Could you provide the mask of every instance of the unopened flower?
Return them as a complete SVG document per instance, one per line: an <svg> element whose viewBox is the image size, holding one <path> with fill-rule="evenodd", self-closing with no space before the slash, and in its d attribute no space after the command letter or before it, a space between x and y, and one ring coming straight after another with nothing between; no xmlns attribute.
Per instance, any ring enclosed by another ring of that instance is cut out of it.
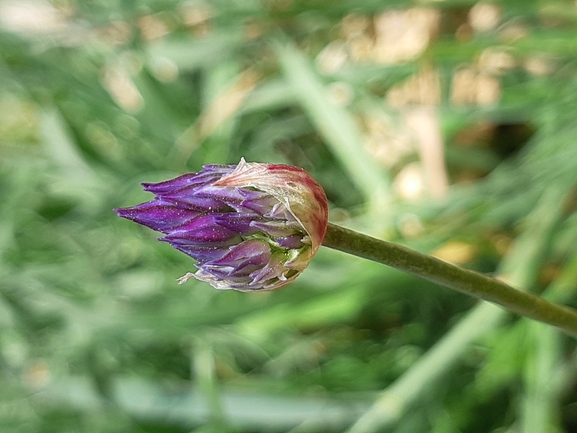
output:
<svg viewBox="0 0 577 433"><path fill-rule="evenodd" d="M181 283L192 277L208 282L217 289L234 289L242 291L271 290L284 286L296 278L307 266L321 245L328 223L328 206L324 191L309 174L299 168L281 164L247 163L243 158L238 165L205 165L200 172L188 174L160 183L143 183L144 190L156 194L153 200L133 207L116 209L117 215L166 234L161 239L196 260L197 273L188 273L180 279Z"/></svg>

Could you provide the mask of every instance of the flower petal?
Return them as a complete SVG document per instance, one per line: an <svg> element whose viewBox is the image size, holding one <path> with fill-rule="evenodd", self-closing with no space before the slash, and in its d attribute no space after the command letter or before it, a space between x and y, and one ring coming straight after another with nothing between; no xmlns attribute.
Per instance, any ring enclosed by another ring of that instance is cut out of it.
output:
<svg viewBox="0 0 577 433"><path fill-rule="evenodd" d="M190 173L182 175L170 180L157 183L142 183L143 188L144 190L158 195L162 195L166 193L171 193L178 190L192 186L198 186L212 183L216 181L226 174L231 172L232 168L231 166L221 165L206 165L201 172L195 173Z"/></svg>
<svg viewBox="0 0 577 433"><path fill-rule="evenodd" d="M283 259L281 255L276 255L278 256L272 258L267 262L265 266L257 270L251 274L252 279L251 286L257 286L265 284L266 282L274 279L278 279L284 283L287 279L285 273L290 270L287 269L282 265ZM296 276L298 274L293 271L292 274Z"/></svg>
<svg viewBox="0 0 577 433"><path fill-rule="evenodd" d="M231 249L228 253L218 260L205 263L203 267L205 269L213 267L223 267L242 268L249 265L256 265L261 267L268 263L271 255L270 248L265 241L257 240L249 240L243 242Z"/></svg>
<svg viewBox="0 0 577 433"><path fill-rule="evenodd" d="M299 227L298 223L294 222L290 222L281 220L268 220L263 221L252 221L251 226L259 230L259 231L263 231L273 237L282 237L291 235L299 232Z"/></svg>
<svg viewBox="0 0 577 433"><path fill-rule="evenodd" d="M166 193L162 194L162 200L173 202L185 207L201 212L203 211L208 212L231 212L235 210L232 208L223 201L217 197L206 195L198 194L198 187L192 186L170 193Z"/></svg>
<svg viewBox="0 0 577 433"><path fill-rule="evenodd" d="M203 185L195 190L195 195L199 197L203 197L215 199L225 203L237 210L242 210L242 205L244 198L240 192L238 188L234 188L218 187L210 185Z"/></svg>
<svg viewBox="0 0 577 433"><path fill-rule="evenodd" d="M242 206L247 209L249 209L259 214L259 215L263 215L270 211L270 209L279 203L277 199L269 194L261 191L244 189L240 189L240 192L244 198L242 202Z"/></svg>
<svg viewBox="0 0 577 433"><path fill-rule="evenodd" d="M160 241L164 241L168 242L176 249L191 257L201 263L219 259L225 255L229 250L229 246L217 246L217 245L208 247L202 245L180 244L168 241L161 237Z"/></svg>
<svg viewBox="0 0 577 433"><path fill-rule="evenodd" d="M230 213L226 213L215 216L215 222L220 225L226 228L242 235L247 235L255 233L259 231L259 228L252 226L252 223L259 217L252 214Z"/></svg>
<svg viewBox="0 0 577 433"><path fill-rule="evenodd" d="M165 233L173 228L184 224L196 217L199 213L192 210L183 208L173 203L169 203L157 200L143 203L134 207L113 209L119 216L130 220L158 231Z"/></svg>
<svg viewBox="0 0 577 433"><path fill-rule="evenodd" d="M275 238L275 240L279 246L288 249L301 249L304 245L303 238L303 234L297 234L293 235Z"/></svg>
<svg viewBox="0 0 577 433"><path fill-rule="evenodd" d="M215 220L216 216L212 214L204 214L197 217L173 230L166 236L162 239L168 242L175 242L186 243L190 241L210 244L211 243L220 243L237 238L239 239L238 234L231 230L218 224Z"/></svg>

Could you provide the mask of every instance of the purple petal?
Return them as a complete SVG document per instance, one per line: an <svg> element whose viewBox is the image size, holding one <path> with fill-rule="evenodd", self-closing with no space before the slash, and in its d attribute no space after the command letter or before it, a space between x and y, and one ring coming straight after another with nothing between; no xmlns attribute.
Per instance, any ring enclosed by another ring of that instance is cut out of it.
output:
<svg viewBox="0 0 577 433"><path fill-rule="evenodd" d="M173 192L180 189L192 186L199 186L205 184L209 184L217 180L234 170L234 166L218 165L207 165L199 173L190 173L182 175L170 180L157 183L142 183L144 190L156 194L163 194Z"/></svg>
<svg viewBox="0 0 577 433"><path fill-rule="evenodd" d="M121 217L128 219L157 231L165 233L173 228L186 223L197 216L198 212L183 208L171 203L167 203L159 200L154 200L132 207L115 209L115 212Z"/></svg>
<svg viewBox="0 0 577 433"><path fill-rule="evenodd" d="M304 245L302 241L303 235L301 234L296 234L288 236L281 237L277 237L275 240L281 247L289 249L301 249Z"/></svg>
<svg viewBox="0 0 577 433"><path fill-rule="evenodd" d="M211 247L195 245L181 245L169 242L174 248L182 252L191 257L199 262L199 264L210 261L217 260L224 256L229 250L229 246L211 246ZM158 239L164 241L166 239Z"/></svg>
<svg viewBox="0 0 577 433"><path fill-rule="evenodd" d="M244 283L248 283L252 280L249 276L250 272L244 273L239 274L235 268L229 267L218 267L203 265L200 266L200 268L204 271L210 274L219 279L224 280L234 280L238 282L246 281ZM251 272L255 270L254 267Z"/></svg>
<svg viewBox="0 0 577 433"><path fill-rule="evenodd" d="M251 222L251 226L265 232L271 236L276 237L282 237L287 236L298 233L300 227L291 222L283 221L266 220L264 221L255 221Z"/></svg>
<svg viewBox="0 0 577 433"><path fill-rule="evenodd" d="M237 213L227 213L215 216L215 222L220 225L239 234L246 235L254 233L260 230L259 228L253 227L251 223L260 218L260 217L253 215L249 215Z"/></svg>
<svg viewBox="0 0 577 433"><path fill-rule="evenodd" d="M199 242L204 243L219 243L232 240L238 236L235 232L218 224L215 220L216 215L208 214L203 214L171 231L168 235L162 239L168 242L175 243Z"/></svg>
<svg viewBox="0 0 577 433"><path fill-rule="evenodd" d="M254 267L250 272L258 268L265 266L269 261L271 253L270 248L266 242L257 240L244 241L244 242L233 248L219 260L208 262L204 264L203 269L212 271L218 269L221 271L228 272L227 276L237 272L242 275L247 267Z"/></svg>
<svg viewBox="0 0 577 433"><path fill-rule="evenodd" d="M190 174L185 174L173 179L157 183L151 183L145 182L141 183L145 191L154 193L155 194L160 194L173 191L176 189L180 189L189 186L194 180L197 174L189 173Z"/></svg>
<svg viewBox="0 0 577 433"><path fill-rule="evenodd" d="M240 191L244 197L244 199L242 202L242 206L246 208L254 211L261 215L263 215L271 211L275 205L279 204L278 199L265 192L244 189Z"/></svg>
<svg viewBox="0 0 577 433"><path fill-rule="evenodd" d="M251 285L261 285L267 281L274 278L279 278L286 269L282 265L282 257L275 257L268 262L264 267L254 272L250 275L253 281L252 281Z"/></svg>
<svg viewBox="0 0 577 433"><path fill-rule="evenodd" d="M195 190L195 195L201 197L205 197L210 198L221 201L233 207L238 210L240 210L244 199L243 195L241 193L239 188L233 187L227 187L207 185L203 185Z"/></svg>
<svg viewBox="0 0 577 433"><path fill-rule="evenodd" d="M152 193L161 195L164 194L169 193L193 186L198 186L219 178L219 176L212 175L201 175L193 173L185 174L173 179L157 183L149 183L143 182L142 185L144 190Z"/></svg>
<svg viewBox="0 0 577 433"><path fill-rule="evenodd" d="M220 212L230 212L234 210L224 202L217 198L199 194L197 193L198 188L193 186L169 193L165 193L161 195L162 199L183 205L197 211Z"/></svg>

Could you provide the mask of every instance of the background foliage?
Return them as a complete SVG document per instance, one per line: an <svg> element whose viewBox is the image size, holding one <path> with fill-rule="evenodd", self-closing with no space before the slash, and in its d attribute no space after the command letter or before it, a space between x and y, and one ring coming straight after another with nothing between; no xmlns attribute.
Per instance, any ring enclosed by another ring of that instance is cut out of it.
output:
<svg viewBox="0 0 577 433"><path fill-rule="evenodd" d="M2 0L0 8L0 430L14 432L274 432L352 431L439 432L568 432L577 431L576 342L554 330L390 269L323 249L303 275L289 287L267 295L217 291L199 282L176 286L175 279L194 268L189 258L154 240L155 233L117 218L110 209L147 200L138 182L160 180L213 163L236 163L243 155L248 161L285 162L306 168L328 191L332 221L401 243L461 265L507 278L513 285L576 306L577 264L576 238L577 122L577 5L567 0L513 1L495 3L449 0L439 2L289 0L180 2L172 0L77 1Z"/></svg>

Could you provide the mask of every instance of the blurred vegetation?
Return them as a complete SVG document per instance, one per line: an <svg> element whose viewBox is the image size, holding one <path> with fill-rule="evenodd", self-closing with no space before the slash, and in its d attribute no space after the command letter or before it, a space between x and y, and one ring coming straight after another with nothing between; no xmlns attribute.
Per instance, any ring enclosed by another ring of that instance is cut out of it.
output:
<svg viewBox="0 0 577 433"><path fill-rule="evenodd" d="M157 181L212 163L235 163L243 156L250 161L293 163L306 169L327 189L334 222L404 244L469 268L499 275L518 287L576 307L577 269L577 182L577 5L567 0L480 2L465 0L430 2L355 0L74 1L1 0L0 17L0 432L282 432L369 431L422 432L573 432L577 430L576 342L549 328L390 269L323 248L298 281L278 292L262 294L219 292L195 280L179 287L174 280L194 268L189 258L154 240L155 233L117 218L110 209L147 200L138 182Z"/></svg>

